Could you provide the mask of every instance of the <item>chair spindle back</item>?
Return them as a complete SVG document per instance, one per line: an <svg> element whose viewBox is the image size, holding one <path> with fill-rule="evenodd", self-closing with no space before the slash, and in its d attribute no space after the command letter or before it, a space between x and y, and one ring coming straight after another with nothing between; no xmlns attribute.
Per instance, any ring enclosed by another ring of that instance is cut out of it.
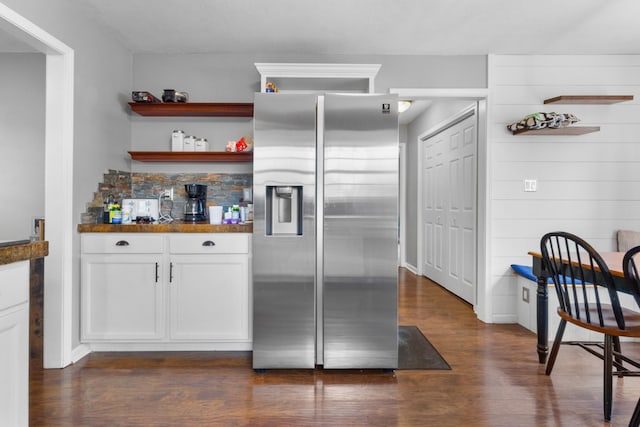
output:
<svg viewBox="0 0 640 427"><path fill-rule="evenodd" d="M640 246L636 246L629 249L625 254L623 260L623 268L624 274L630 289L639 308L640 308L640 277L638 265L640 262L640 256L636 256L640 251Z"/></svg>
<svg viewBox="0 0 640 427"><path fill-rule="evenodd" d="M613 310L618 328L625 329L625 323L615 286L609 269L605 262L595 249L584 240L577 236L566 232L552 232L544 235L541 240L541 251L543 263L543 267L552 279L557 293L560 309L577 320L602 327L605 326L602 304L610 304ZM593 289L590 297L588 289Z"/></svg>

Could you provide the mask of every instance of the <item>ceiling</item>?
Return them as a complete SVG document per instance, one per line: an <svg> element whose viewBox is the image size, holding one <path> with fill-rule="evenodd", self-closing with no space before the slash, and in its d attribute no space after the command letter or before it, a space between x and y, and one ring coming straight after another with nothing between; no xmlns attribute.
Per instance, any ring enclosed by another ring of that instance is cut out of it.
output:
<svg viewBox="0 0 640 427"><path fill-rule="evenodd" d="M527 1L481 0L270 0L264 3L251 0L84 0L77 3L87 14L110 27L133 52L178 53L228 52L253 52L299 54L463 54L516 53L533 54L640 53L640 2L636 0L545 0Z"/></svg>
<svg viewBox="0 0 640 427"><path fill-rule="evenodd" d="M87 18L107 26L119 40L133 52L161 53L258 52L269 54L402 54L413 55L436 54L486 54L490 53L515 54L627 54L640 53L640 25L636 22L640 12L640 2L636 0L538 0L534 1L470 0L271 0L262 6L254 0L84 0L75 4ZM0 51L32 51L30 47L0 32Z"/></svg>
<svg viewBox="0 0 640 427"><path fill-rule="evenodd" d="M545 0L527 1L481 0L270 0L264 3L252 0L84 0L76 3L82 14L99 26L104 26L133 53L262 53L270 55L485 55L490 53L505 54L640 54L640 0ZM0 52L34 52L33 48L0 29ZM414 105L415 112L426 106Z"/></svg>

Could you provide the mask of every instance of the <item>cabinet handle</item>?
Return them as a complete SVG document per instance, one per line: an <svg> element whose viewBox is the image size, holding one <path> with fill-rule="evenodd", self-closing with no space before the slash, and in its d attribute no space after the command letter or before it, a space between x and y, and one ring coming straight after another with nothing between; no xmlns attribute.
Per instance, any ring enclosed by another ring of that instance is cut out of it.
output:
<svg viewBox="0 0 640 427"><path fill-rule="evenodd" d="M155 275L156 275L155 279L155 283L158 283L159 277L159 265L156 261L155 266Z"/></svg>
<svg viewBox="0 0 640 427"><path fill-rule="evenodd" d="M172 283L173 277L173 263L170 263L170 283Z"/></svg>
<svg viewBox="0 0 640 427"><path fill-rule="evenodd" d="M128 242L124 240L121 240L117 242L114 244L117 246L129 246L129 242Z"/></svg>
<svg viewBox="0 0 640 427"><path fill-rule="evenodd" d="M202 246L210 247L211 246L215 246L215 243L213 241L209 240L208 240L204 242L203 241Z"/></svg>

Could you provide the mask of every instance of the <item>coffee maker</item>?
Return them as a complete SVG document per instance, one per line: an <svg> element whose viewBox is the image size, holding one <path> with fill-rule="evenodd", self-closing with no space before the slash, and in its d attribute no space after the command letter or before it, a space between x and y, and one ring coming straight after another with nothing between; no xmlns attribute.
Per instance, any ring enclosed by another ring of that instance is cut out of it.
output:
<svg viewBox="0 0 640 427"><path fill-rule="evenodd" d="M206 206L207 186L200 184L186 184L185 189L188 198L185 204L184 215L185 221L201 221L207 219L206 210Z"/></svg>

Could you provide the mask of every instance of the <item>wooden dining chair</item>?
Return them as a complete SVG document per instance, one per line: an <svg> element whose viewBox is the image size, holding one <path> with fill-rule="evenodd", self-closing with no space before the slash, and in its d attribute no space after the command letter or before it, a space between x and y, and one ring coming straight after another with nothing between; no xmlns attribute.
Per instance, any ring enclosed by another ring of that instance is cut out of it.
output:
<svg viewBox="0 0 640 427"><path fill-rule="evenodd" d="M603 360L604 364L603 380L604 396L604 419L611 420L612 402L613 366L617 369L616 374L621 376L633 373L622 362L626 362L637 368L640 367L637 363L622 354L620 346L620 337L640 337L640 313L621 307L614 281L607 265L598 252L589 244L578 236L565 232L553 232L544 235L541 240L541 249L543 268L552 280L557 293L559 304L557 312L560 317L560 322L546 367L546 375L551 374L561 344L577 345ZM567 322L582 328L604 334L604 342L576 341L562 342Z"/></svg>
<svg viewBox="0 0 640 427"><path fill-rule="evenodd" d="M625 278L637 304L640 308L640 276L638 266L640 263L640 256L635 256L640 253L640 246L634 246L625 253L622 264ZM640 426L640 398L637 403L629 424L629 427L636 427Z"/></svg>

